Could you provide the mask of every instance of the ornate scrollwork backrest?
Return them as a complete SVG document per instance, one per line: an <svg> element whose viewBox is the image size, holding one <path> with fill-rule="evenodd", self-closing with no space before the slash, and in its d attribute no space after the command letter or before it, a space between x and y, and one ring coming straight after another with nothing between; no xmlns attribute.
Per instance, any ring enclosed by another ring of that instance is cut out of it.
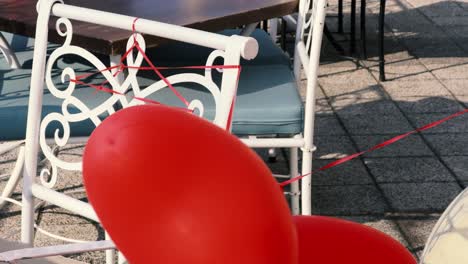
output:
<svg viewBox="0 0 468 264"><path fill-rule="evenodd" d="M63 45L53 51L49 57L46 67L45 78L47 87L52 95L63 100L61 106L61 111L47 114L40 123L39 141L41 149L46 158L50 161L51 169L42 169L40 173L41 182L45 187L52 188L56 184L58 177L57 173L58 168L68 170L81 171L82 166L81 162L69 162L61 159L55 155L53 150L47 141L47 130L52 122L59 123L61 129L55 129L52 142L61 148L68 144L71 137L71 128L70 124L90 120L97 127L102 121L100 116L114 114L116 105L124 108L145 103L135 98L146 98L152 94L168 87L163 80L159 80L144 88L140 87L137 74L144 60L143 54L139 53L135 56L131 51L126 58L127 72L124 81L119 83L118 78L109 70L100 70L108 68L96 55L80 47L71 44L73 32L72 24L68 18L58 18L56 25L56 29L59 35L65 38ZM110 94L109 98L95 107L90 107L84 102L75 96L74 92L77 85L74 81L77 77L76 71L71 67L65 67L61 73L61 82L66 88L58 88L54 82L54 66L60 58L71 55L86 60L87 64L92 65L106 81L112 89L119 94ZM222 103L221 87L213 80L212 68L205 68L204 74L194 73L179 73L164 77L172 84L185 83L194 83L207 89L214 101L215 111L214 123L220 125L223 119L218 116ZM189 102L188 108L204 118L204 103L198 99L194 99ZM145 50L145 42L141 34L136 34L128 38L127 49L131 48L136 40L143 51ZM215 50L207 57L206 66L212 66L217 58L225 58L225 51ZM131 91L134 95L133 99L122 95ZM69 111L70 107L78 110L77 114Z"/></svg>

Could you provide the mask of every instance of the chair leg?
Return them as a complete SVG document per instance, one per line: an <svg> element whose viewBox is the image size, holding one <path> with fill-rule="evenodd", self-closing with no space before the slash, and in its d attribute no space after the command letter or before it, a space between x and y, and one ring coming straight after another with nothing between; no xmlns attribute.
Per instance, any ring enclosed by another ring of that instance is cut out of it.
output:
<svg viewBox="0 0 468 264"><path fill-rule="evenodd" d="M106 263L107 264L113 264L115 259L115 250L111 249L105 251ZM111 239L107 232L105 234L105 238L106 240L110 240Z"/></svg>
<svg viewBox="0 0 468 264"><path fill-rule="evenodd" d="M311 191L312 179L312 175L308 175L310 176L304 177L301 181L301 214L304 215L311 215L312 211L312 195ZM311 173L312 169L312 151L308 150L310 151L303 151L302 158L302 172L301 170L302 175L306 175Z"/></svg>
<svg viewBox="0 0 468 264"><path fill-rule="evenodd" d="M353 54L355 53L356 45L356 4L356 0L351 0L351 9L350 28L350 53Z"/></svg>
<svg viewBox="0 0 468 264"><path fill-rule="evenodd" d="M22 171L24 163L24 146L21 146L19 150L18 157L15 166L1 195L1 198L9 198L15 189L19 182L19 181ZM0 209L6 202L6 201L2 199L0 199Z"/></svg>
<svg viewBox="0 0 468 264"><path fill-rule="evenodd" d="M281 21L281 31L280 44L283 51L287 50L286 49L286 37L287 25L285 20L283 18Z"/></svg>
<svg viewBox="0 0 468 264"><path fill-rule="evenodd" d="M384 67L385 63L384 50L384 30L385 10L386 0L380 0L379 22L379 39L378 43L379 53L379 77L380 81L384 81L386 80L385 75L385 71Z"/></svg>
<svg viewBox="0 0 468 264"><path fill-rule="evenodd" d="M262 23L262 30L266 32L268 31L268 20L263 20Z"/></svg>
<svg viewBox="0 0 468 264"><path fill-rule="evenodd" d="M360 33L361 39L362 55L364 59L367 59L366 31L366 0L361 0L361 4L360 21Z"/></svg>
<svg viewBox="0 0 468 264"><path fill-rule="evenodd" d="M338 0L338 29L338 33L342 34L344 32L343 27L343 0Z"/></svg>
<svg viewBox="0 0 468 264"><path fill-rule="evenodd" d="M297 181L290 184L290 191L291 211L293 215L299 215L300 213L300 203L299 199L300 197L300 193L299 182ZM295 177L299 175L298 162L298 148L294 147L295 148L290 148L290 161L289 159L290 167L290 176L291 178Z"/></svg>

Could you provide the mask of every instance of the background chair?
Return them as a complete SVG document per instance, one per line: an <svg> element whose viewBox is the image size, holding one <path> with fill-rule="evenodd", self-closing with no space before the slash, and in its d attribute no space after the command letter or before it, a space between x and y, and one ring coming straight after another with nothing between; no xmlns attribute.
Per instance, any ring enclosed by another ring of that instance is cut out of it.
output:
<svg viewBox="0 0 468 264"><path fill-rule="evenodd" d="M86 136L105 118L121 108L144 103L133 97L147 98L153 93L163 103L169 103L177 97L167 92L167 86L163 80L140 76L137 69L128 69L127 76L121 84L108 69L87 80L87 84L101 84L106 81L117 94L98 92L86 85L75 84L71 80L84 73L96 72L108 67L97 56L81 48L71 45L72 33L72 19L96 24L104 16L107 25L131 31L135 18L109 13L66 5L54 0L45 0L40 3L36 32L35 47L31 73L31 87L21 86L22 92L14 92L14 95L20 94L17 104L13 110L18 111L28 105L23 177L22 214L22 242L32 245L34 238L34 200L39 199L98 222L97 217L89 204L53 190L54 185L59 181L58 173L64 171L81 171L81 162L61 160L54 152L53 144L62 147L75 143L86 142ZM166 73L167 79L176 86L181 83L190 83L185 87L176 87L190 102L189 108L224 128L229 124L229 116L237 85L238 69L230 68L213 78L212 69L198 70L188 73ZM208 47L213 50L204 63L210 66L220 57L224 62L220 65L239 65L240 58L251 59L257 55L258 47L255 39L237 36L228 37L217 34L141 19L136 24L137 30L142 33ZM59 34L64 37L64 44L51 48L47 44L49 16L59 16L57 22L58 28L62 28ZM143 56L130 54L126 61L127 66L140 66L143 61ZM38 168L38 154L40 150L50 164L50 168ZM204 101L209 97L214 108L205 111ZM145 49L143 36L137 34L136 38L141 48ZM133 46L134 38L130 36L127 47ZM44 89L44 80L49 90ZM39 174L40 182L35 181ZM30 98L25 103L24 98Z"/></svg>
<svg viewBox="0 0 468 264"><path fill-rule="evenodd" d="M259 53L256 59L248 62L242 60L242 74L240 79L233 119L232 132L240 137L248 145L254 148L289 148L290 175L274 175L285 178L311 173L312 153L315 148L313 144L315 93L317 85L317 73L319 62L326 8L326 1L322 0L314 1L301 0L297 21L294 61L292 66L288 56L277 46L273 42L269 35L261 29L254 30L251 36L259 42ZM200 54L208 53L201 48L192 48L182 44L160 47L150 52L162 66L166 63L184 65L201 64ZM291 197L291 205L293 214L311 214L311 177L302 178L301 189L298 182L292 184L288 193ZM305 103L301 99L299 84L305 76L307 83L303 92ZM239 29L220 32L226 35L240 33ZM302 149L302 170L299 172L299 149ZM304 68L304 75L300 74Z"/></svg>

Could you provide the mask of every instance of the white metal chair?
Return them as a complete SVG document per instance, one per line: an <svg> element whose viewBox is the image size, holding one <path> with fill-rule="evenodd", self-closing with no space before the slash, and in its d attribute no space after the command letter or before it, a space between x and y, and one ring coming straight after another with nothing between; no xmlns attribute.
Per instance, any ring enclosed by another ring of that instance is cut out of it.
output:
<svg viewBox="0 0 468 264"><path fill-rule="evenodd" d="M254 60L242 63L243 74L240 79L232 127L232 132L240 137L248 145L254 148L290 148L290 175L274 175L289 178L300 174L305 175L311 173L312 161L312 153L315 148L313 144L315 93L317 85L317 73L319 62L326 8L326 0L315 0L311 6L311 0L301 0L297 21L296 43L293 70L291 70L290 60L279 47L274 44L268 34L261 30L253 30L251 36L259 42L259 54ZM158 61L166 61L172 63L187 64L200 62L199 55L208 53L200 48L190 48L185 45L169 45L165 47L156 48L153 52ZM300 189L298 183L293 183L290 190L292 211L295 214L311 214L311 177L304 177ZM303 67L307 83L305 98L305 104L301 101L298 85L301 80L301 71ZM226 35L239 34L239 30L226 30L221 33ZM299 173L299 149L302 149L302 169Z"/></svg>
<svg viewBox="0 0 468 264"><path fill-rule="evenodd" d="M151 96L161 103L180 105L176 98L169 90L164 80L140 76L138 69L132 67L140 67L145 58L139 53L136 57L131 52L126 59L127 71L126 76L122 81L109 70L105 70L94 76L91 82L100 83L106 80L116 94L97 92L91 88L73 81L79 74L97 72L108 67L98 57L82 48L72 45L71 41L73 36L72 21L83 21L131 31L135 22L137 32L206 47L212 49L205 61L206 66L213 66L215 61L222 59L222 65L239 65L240 58L253 59L258 53L258 43L252 38L237 36L226 36L143 19L137 21L132 17L67 5L60 0L39 0L30 90L24 91L29 95L25 146L24 151L24 160L23 177L21 242L32 246L34 238L34 200L38 199L66 209L92 220L99 221L92 208L89 204L53 190L58 180L58 170L81 171L81 162L71 162L62 160L54 154L52 144L62 147L79 142L86 142L88 134L107 116L113 114L117 109L145 103L140 98L147 98ZM238 68L226 68L219 74L210 68L201 71L197 70L174 73L169 71L166 78L189 102L189 106L181 105L210 120L224 128L228 127L231 108L237 91ZM60 17L57 21L57 31L64 39L64 44L53 50L46 61L47 52L50 48L47 41L50 16ZM38 154L40 150L50 163L51 169L43 169L38 172ZM136 34L129 38L127 47L131 47L136 39L144 51L145 45L142 35ZM205 101L215 107L205 110ZM71 62L63 59L71 56ZM36 183L36 176L40 176L40 181ZM44 81L48 89L44 90Z"/></svg>

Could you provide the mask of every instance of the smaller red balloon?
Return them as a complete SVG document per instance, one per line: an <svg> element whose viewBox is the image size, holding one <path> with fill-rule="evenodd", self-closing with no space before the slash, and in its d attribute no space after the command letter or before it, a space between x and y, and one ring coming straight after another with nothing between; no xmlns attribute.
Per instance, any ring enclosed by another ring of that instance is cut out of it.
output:
<svg viewBox="0 0 468 264"><path fill-rule="evenodd" d="M408 250L394 239L379 231L361 224L335 218L318 216L294 216L294 221L296 225L299 247L299 264L325 263L326 264L340 264L342 263L351 264L417 264L416 260Z"/></svg>

